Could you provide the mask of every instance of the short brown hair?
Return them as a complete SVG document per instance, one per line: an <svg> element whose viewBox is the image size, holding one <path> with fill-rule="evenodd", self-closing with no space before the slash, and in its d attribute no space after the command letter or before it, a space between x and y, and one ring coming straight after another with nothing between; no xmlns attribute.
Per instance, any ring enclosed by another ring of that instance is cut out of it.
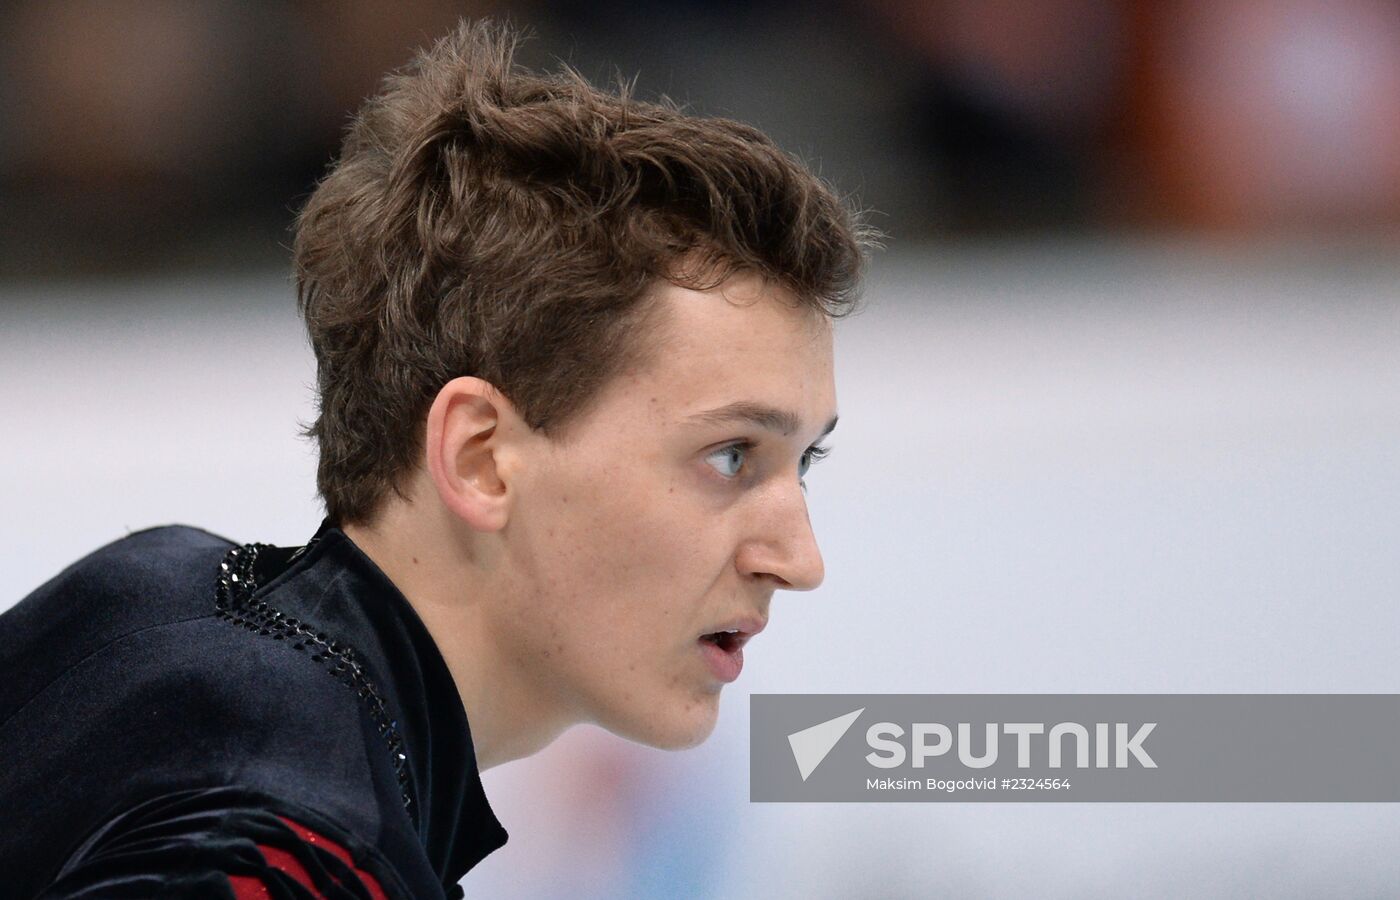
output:
<svg viewBox="0 0 1400 900"><path fill-rule="evenodd" d="M518 36L506 25L466 22L386 80L352 121L338 159L297 218L294 251L298 302L317 360L319 415L302 433L319 443L318 487L330 519L340 525L369 522L390 490L400 493L422 450L424 417L441 386L459 375L480 376L507 397L530 426L556 438L619 369L644 361L648 290L661 278L703 291L741 270L756 272L787 287L801 302L836 318L853 310L864 260L875 233L819 179L754 128L731 120L690 116L668 101L640 102L621 84L611 92L598 90L567 65L557 74L533 74L513 62Z"/></svg>

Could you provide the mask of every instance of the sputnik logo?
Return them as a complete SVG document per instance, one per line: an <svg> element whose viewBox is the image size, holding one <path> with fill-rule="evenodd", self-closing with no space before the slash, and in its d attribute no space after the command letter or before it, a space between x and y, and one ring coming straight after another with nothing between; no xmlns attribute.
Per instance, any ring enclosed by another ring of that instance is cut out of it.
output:
<svg viewBox="0 0 1400 900"><path fill-rule="evenodd" d="M788 740L803 781L817 768L864 710L864 706L854 711L788 735Z"/></svg>

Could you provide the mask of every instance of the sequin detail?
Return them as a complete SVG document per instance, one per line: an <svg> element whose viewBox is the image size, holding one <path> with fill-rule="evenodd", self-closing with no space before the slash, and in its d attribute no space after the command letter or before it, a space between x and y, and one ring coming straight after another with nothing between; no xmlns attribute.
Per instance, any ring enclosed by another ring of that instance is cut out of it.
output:
<svg viewBox="0 0 1400 900"><path fill-rule="evenodd" d="M395 720L388 715L383 699L367 676L352 647L345 645L297 618L288 616L262 599L251 596L257 591L253 569L259 552L274 545L251 543L230 550L220 564L216 592L216 604L220 617L253 632L279 640L290 641L293 648L310 654L310 658L323 666L328 673L356 692L364 703L388 748L397 776L404 808L411 806L403 742ZM294 560L309 548L309 544L292 556Z"/></svg>

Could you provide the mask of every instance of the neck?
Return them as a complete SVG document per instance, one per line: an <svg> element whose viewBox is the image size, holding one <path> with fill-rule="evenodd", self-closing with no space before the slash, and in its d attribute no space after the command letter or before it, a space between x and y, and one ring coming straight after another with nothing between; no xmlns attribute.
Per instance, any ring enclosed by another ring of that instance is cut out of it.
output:
<svg viewBox="0 0 1400 900"><path fill-rule="evenodd" d="M484 771L497 765L534 754L552 742L572 723L544 687L533 682L522 661L495 628L514 587L503 581L502 567L484 566L465 549L476 535L457 521L441 520L425 522L416 507L411 514L404 504L393 503L370 525L346 525L342 530L395 584L421 618L447 664L468 717L478 769Z"/></svg>

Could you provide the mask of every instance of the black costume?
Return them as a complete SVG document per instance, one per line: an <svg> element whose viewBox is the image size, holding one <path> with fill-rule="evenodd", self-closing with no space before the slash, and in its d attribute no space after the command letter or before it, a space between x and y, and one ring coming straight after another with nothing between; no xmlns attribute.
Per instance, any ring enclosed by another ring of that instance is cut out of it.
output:
<svg viewBox="0 0 1400 900"><path fill-rule="evenodd" d="M228 876L257 877L271 897L369 896L341 858L288 826L288 819L339 845L389 898L460 898L459 878L508 839L485 799L463 704L436 645L408 601L381 570L338 528L326 521L304 548L241 546L200 529L173 525L130 534L73 564L0 617L0 897L239 897ZM299 880L270 865L269 847L292 854L305 872Z"/></svg>

